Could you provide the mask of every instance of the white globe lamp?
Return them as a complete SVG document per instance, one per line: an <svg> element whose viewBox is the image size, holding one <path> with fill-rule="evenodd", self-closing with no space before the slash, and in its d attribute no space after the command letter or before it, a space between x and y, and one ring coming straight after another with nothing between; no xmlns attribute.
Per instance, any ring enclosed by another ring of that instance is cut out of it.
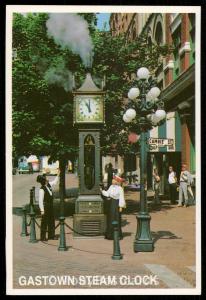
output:
<svg viewBox="0 0 206 300"><path fill-rule="evenodd" d="M136 111L133 109L131 108L127 110L125 114L127 118L132 120L133 119L136 117Z"/></svg>
<svg viewBox="0 0 206 300"><path fill-rule="evenodd" d="M151 115L151 120L154 125L155 125L160 121L158 117L154 114Z"/></svg>
<svg viewBox="0 0 206 300"><path fill-rule="evenodd" d="M152 98L152 99L156 99L160 94L161 91L160 90L158 87L154 87L150 89L149 94Z"/></svg>
<svg viewBox="0 0 206 300"><path fill-rule="evenodd" d="M158 109L155 113L156 118L160 119L159 120L159 121L165 119L166 115L166 112L162 109Z"/></svg>
<svg viewBox="0 0 206 300"><path fill-rule="evenodd" d="M128 98L132 100L136 99L138 97L140 93L139 89L137 88L131 88L128 93Z"/></svg>
<svg viewBox="0 0 206 300"><path fill-rule="evenodd" d="M123 116L123 120L125 123L129 123L133 120L129 118L128 118L125 113Z"/></svg>
<svg viewBox="0 0 206 300"><path fill-rule="evenodd" d="M149 70L147 68L143 67L141 67L141 68L137 70L137 75L139 79L148 79L149 75Z"/></svg>
<svg viewBox="0 0 206 300"><path fill-rule="evenodd" d="M150 93L149 91L146 95L146 101L154 100L153 99L153 98L151 94Z"/></svg>

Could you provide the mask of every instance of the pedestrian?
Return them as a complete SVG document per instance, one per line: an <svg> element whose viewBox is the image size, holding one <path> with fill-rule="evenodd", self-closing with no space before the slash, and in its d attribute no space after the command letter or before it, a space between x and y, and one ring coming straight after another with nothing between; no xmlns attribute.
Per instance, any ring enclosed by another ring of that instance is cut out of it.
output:
<svg viewBox="0 0 206 300"><path fill-rule="evenodd" d="M176 202L177 185L177 181L176 172L174 171L172 166L169 166L169 173L168 180L169 184L170 198L171 204L175 204Z"/></svg>
<svg viewBox="0 0 206 300"><path fill-rule="evenodd" d="M40 239L42 241L46 241L46 233L48 229L48 238L49 240L53 240L57 239L55 236L55 221L53 207L53 195L52 186L56 185L58 181L60 172L58 170L58 173L56 177L53 181L48 181L45 175L38 175L37 178L37 182L41 184L41 186L39 190L39 206L41 213L41 220Z"/></svg>
<svg viewBox="0 0 206 300"><path fill-rule="evenodd" d="M188 191L190 195L192 202L191 200L192 204L195 204L195 200L194 195L192 188L192 185L194 185L193 177L189 186L188 184Z"/></svg>
<svg viewBox="0 0 206 300"><path fill-rule="evenodd" d="M188 200L188 186L190 186L192 181L192 177L190 173L187 169L187 165L186 164L182 164L180 176L179 196L178 207L180 207L184 205L186 207L190 206L189 205ZM183 194L184 196L184 204L183 201Z"/></svg>
<svg viewBox="0 0 206 300"><path fill-rule="evenodd" d="M123 189L120 184L124 181L121 177L115 175L112 180L112 184L107 191L100 189L103 196L107 197L107 201L109 201L109 208L107 214L107 223L105 237L107 239L112 240L114 235L114 228L112 224L113 221L117 221L118 223L119 237L121 240L123 237L121 226L121 217L122 209L126 207L126 203L124 197L124 193Z"/></svg>
<svg viewBox="0 0 206 300"><path fill-rule="evenodd" d="M159 196L160 190L160 176L159 176L157 168L156 167L153 171L154 188L154 202L155 204L159 204L161 203L160 200Z"/></svg>
<svg viewBox="0 0 206 300"><path fill-rule="evenodd" d="M109 188L112 184L113 174L114 176L114 171L112 163L109 163L108 165L107 172L108 176L107 177L107 189L109 189Z"/></svg>

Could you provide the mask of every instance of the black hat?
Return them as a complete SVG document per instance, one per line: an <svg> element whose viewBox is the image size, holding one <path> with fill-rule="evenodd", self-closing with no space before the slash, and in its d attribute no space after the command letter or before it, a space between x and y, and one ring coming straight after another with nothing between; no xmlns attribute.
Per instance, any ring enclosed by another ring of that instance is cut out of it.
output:
<svg viewBox="0 0 206 300"><path fill-rule="evenodd" d="M46 177L42 175L38 175L36 181L40 183L41 185L45 185L46 181Z"/></svg>

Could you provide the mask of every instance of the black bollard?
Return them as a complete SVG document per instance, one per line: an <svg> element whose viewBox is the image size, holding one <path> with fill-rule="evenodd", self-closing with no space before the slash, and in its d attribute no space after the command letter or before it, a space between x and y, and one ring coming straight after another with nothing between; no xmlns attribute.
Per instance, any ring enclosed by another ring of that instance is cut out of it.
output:
<svg viewBox="0 0 206 300"><path fill-rule="evenodd" d="M35 186L32 187L33 193L33 206L35 202L36 202L35 191Z"/></svg>
<svg viewBox="0 0 206 300"><path fill-rule="evenodd" d="M34 192L33 188L31 189L30 190L30 214L35 214L34 211L34 206L33 202Z"/></svg>
<svg viewBox="0 0 206 300"><path fill-rule="evenodd" d="M27 227L27 223L26 212L26 208L27 207L23 206L22 211L22 228L21 235L22 237L27 236L28 236Z"/></svg>
<svg viewBox="0 0 206 300"><path fill-rule="evenodd" d="M37 242L36 235L35 220L35 214L36 213L32 212L30 213L29 214L31 219L30 222L31 222L30 225L30 238L29 242L31 243L35 243Z"/></svg>
<svg viewBox="0 0 206 300"><path fill-rule="evenodd" d="M65 226L64 222L65 218L63 217L59 217L60 225L60 240L59 244L58 251L66 251L68 250L68 246L67 248L66 244L65 231L64 224Z"/></svg>
<svg viewBox="0 0 206 300"><path fill-rule="evenodd" d="M113 221L112 224L114 228L114 232L113 249L113 254L112 259L114 260L118 260L122 259L122 256L120 252L119 234L118 226L118 222L117 221Z"/></svg>

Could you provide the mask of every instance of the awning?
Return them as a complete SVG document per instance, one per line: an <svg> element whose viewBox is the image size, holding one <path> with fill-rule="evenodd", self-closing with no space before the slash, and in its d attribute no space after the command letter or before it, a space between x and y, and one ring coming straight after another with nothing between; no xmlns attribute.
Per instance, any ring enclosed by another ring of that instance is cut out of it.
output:
<svg viewBox="0 0 206 300"><path fill-rule="evenodd" d="M177 112L170 112L168 113L167 114L166 121L163 125L156 127L149 131L148 136L149 152L172 152L181 151L181 125L179 116Z"/></svg>

